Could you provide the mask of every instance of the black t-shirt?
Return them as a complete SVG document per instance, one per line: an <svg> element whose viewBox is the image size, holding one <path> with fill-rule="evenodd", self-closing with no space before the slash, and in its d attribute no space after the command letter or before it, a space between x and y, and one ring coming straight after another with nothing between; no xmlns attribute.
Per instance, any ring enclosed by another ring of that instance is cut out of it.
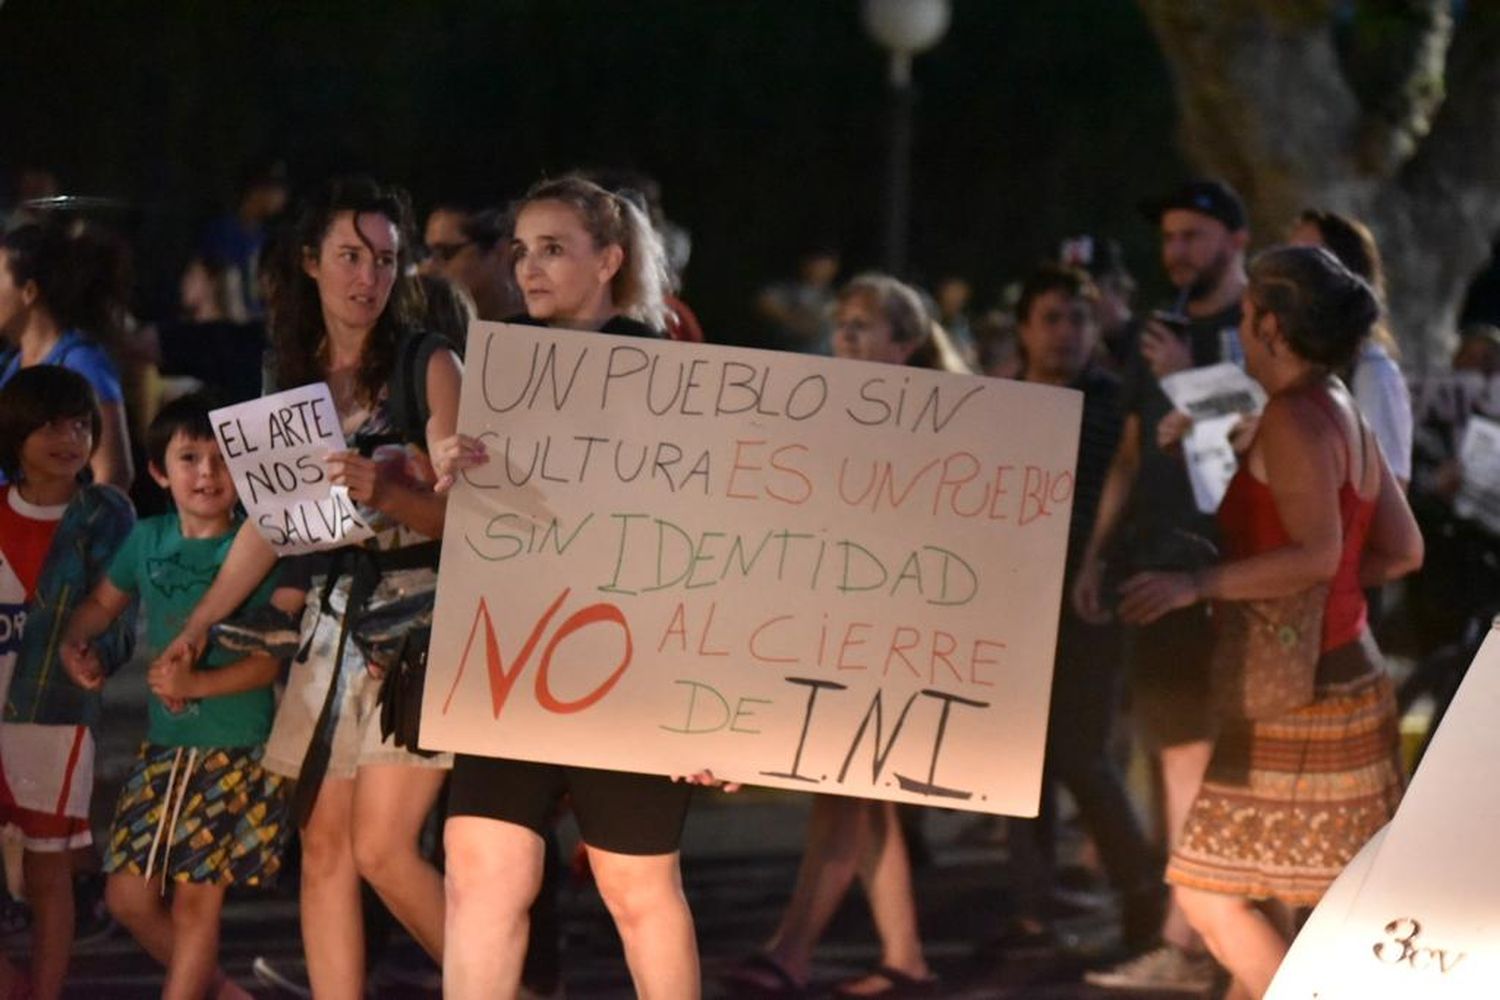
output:
<svg viewBox="0 0 1500 1000"><path fill-rule="evenodd" d="M1140 352L1140 335L1138 331L1124 373L1120 402L1122 413L1138 415L1141 459L1121 542L1126 547L1125 556L1134 568L1187 568L1202 561L1193 554L1200 549L1191 536L1214 541L1218 535L1213 515L1198 512L1185 466L1180 454L1165 452L1156 443L1157 424L1174 408ZM1213 315L1192 319L1186 330L1194 367L1212 365L1232 358L1241 314L1238 302L1231 307Z"/></svg>

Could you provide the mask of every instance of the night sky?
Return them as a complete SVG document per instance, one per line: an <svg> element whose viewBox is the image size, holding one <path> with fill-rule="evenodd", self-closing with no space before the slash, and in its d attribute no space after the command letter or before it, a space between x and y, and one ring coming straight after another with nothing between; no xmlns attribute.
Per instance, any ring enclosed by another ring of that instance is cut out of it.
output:
<svg viewBox="0 0 1500 1000"><path fill-rule="evenodd" d="M581 166L626 166L650 172L663 184L667 214L694 234L686 291L714 339L746 340L754 288L791 270L796 251L809 242L837 242L849 273L876 260L887 102L884 54L862 32L855 0L469 0L441 3L97 3L8 0L0 8L0 84L8 98L0 147L0 178L29 163L55 170L67 191L127 198L147 291L169 288L203 220L229 200L242 173L256 163L281 158L300 188L340 171L363 170L410 187L419 209L441 199L504 203L542 175ZM1156 283L1151 234L1134 205L1186 173L1173 142L1173 109L1166 70L1137 8L1125 0L956 0L950 33L914 67L919 96L912 217L911 277L928 280L952 271L969 276L986 300L1067 235L1086 230L1116 234L1148 287Z"/></svg>

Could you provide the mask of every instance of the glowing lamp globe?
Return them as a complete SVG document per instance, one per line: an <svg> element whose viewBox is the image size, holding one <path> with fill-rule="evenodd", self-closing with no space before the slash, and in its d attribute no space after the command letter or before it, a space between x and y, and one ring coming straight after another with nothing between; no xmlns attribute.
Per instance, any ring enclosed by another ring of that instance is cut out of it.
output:
<svg viewBox="0 0 1500 1000"><path fill-rule="evenodd" d="M890 52L892 83L905 85L909 79L911 57L936 45L948 29L951 17L950 0L864 0L861 11L863 24L867 32L877 43Z"/></svg>

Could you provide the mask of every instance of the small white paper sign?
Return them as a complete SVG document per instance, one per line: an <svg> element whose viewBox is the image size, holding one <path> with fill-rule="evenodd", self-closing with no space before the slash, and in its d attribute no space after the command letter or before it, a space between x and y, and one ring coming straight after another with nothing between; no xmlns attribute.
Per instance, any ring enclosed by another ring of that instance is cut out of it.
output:
<svg viewBox="0 0 1500 1000"><path fill-rule="evenodd" d="M1194 422L1183 442L1183 450L1196 505L1204 513L1216 512L1238 467L1238 461L1230 441L1230 433L1242 418L1239 414L1228 414Z"/></svg>
<svg viewBox="0 0 1500 1000"><path fill-rule="evenodd" d="M242 503L263 537L281 554L294 554L338 547L371 538L375 534L343 488L330 485L324 459L328 453L348 448L327 383L316 383L211 411L210 420Z"/></svg>
<svg viewBox="0 0 1500 1000"><path fill-rule="evenodd" d="M1264 389L1235 364L1227 362L1178 372L1161 379L1161 387L1175 408L1191 417L1195 423L1182 444L1197 507L1204 513L1215 513L1237 467L1237 461L1230 443L1230 433L1242 415L1259 413L1267 399Z"/></svg>
<svg viewBox="0 0 1500 1000"><path fill-rule="evenodd" d="M1476 415L1470 418L1465 428L1459 456L1463 471L1462 485L1454 503L1455 514L1477 521L1492 532L1500 532L1500 422Z"/></svg>
<svg viewBox="0 0 1500 1000"><path fill-rule="evenodd" d="M1500 632L1492 629L1472 664L1392 822L1384 830L1378 845L1367 849L1336 881L1291 949L1267 995L1268 1000L1451 1000L1495 997L1500 980L1500 865L1495 864L1492 833L1500 824L1500 783L1492 779L1500 752Z"/></svg>
<svg viewBox="0 0 1500 1000"><path fill-rule="evenodd" d="M450 495L423 702L422 747L665 775L709 769L722 778L787 788L1018 815L1036 815L1082 404L1077 391L891 365L480 322L471 327L458 427L485 442L491 460L465 474Z"/></svg>

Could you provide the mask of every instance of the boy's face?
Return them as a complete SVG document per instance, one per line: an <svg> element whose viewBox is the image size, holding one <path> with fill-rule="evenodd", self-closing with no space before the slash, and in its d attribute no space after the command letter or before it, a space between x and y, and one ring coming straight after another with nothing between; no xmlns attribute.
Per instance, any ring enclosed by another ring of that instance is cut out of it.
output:
<svg viewBox="0 0 1500 1000"><path fill-rule="evenodd" d="M40 426L28 436L22 446L20 458L23 478L31 480L67 480L75 478L89 462L93 448L92 423L89 415L71 417L60 417Z"/></svg>
<svg viewBox="0 0 1500 1000"><path fill-rule="evenodd" d="M179 430L169 442L164 455L164 469L152 463L150 471L154 480L169 492L179 512L202 518L217 518L227 516L237 500L234 484L215 440L192 437Z"/></svg>

